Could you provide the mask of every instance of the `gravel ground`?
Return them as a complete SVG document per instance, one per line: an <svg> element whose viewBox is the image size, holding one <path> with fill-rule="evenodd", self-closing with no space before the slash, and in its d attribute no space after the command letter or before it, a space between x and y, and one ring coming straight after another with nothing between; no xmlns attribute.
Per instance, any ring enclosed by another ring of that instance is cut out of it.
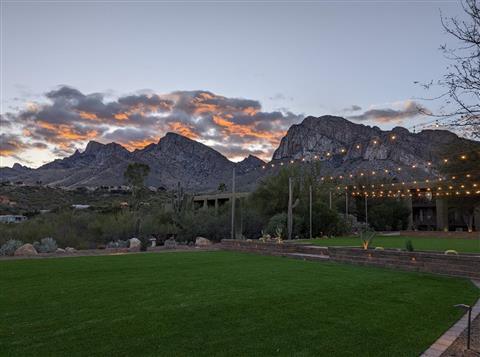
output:
<svg viewBox="0 0 480 357"><path fill-rule="evenodd" d="M461 356L470 357L474 357L480 356L480 314L476 319L472 321L471 338L471 342L470 351L465 351L466 347L467 339L467 330L463 331L461 335L454 342L442 355L442 357L449 357L454 356L458 357Z"/></svg>

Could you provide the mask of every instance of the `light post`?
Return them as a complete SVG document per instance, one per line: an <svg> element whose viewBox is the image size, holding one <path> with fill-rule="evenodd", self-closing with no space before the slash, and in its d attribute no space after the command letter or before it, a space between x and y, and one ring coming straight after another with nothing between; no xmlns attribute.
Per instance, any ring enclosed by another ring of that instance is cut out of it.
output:
<svg viewBox="0 0 480 357"><path fill-rule="evenodd" d="M293 222L293 178L289 176L289 182L288 180L289 186L288 207L287 226L288 234L288 240L292 240Z"/></svg>
<svg viewBox="0 0 480 357"><path fill-rule="evenodd" d="M309 189L309 238L312 239L312 187L310 184Z"/></svg>
<svg viewBox="0 0 480 357"><path fill-rule="evenodd" d="M472 306L464 304L458 304L453 306L469 312L468 313L468 317L467 334L467 350L470 350L471 329L471 316Z"/></svg>
<svg viewBox="0 0 480 357"><path fill-rule="evenodd" d="M236 197L235 176L235 167L233 168L232 179L232 194L231 201L232 199L231 214L231 239L235 239L235 215Z"/></svg>

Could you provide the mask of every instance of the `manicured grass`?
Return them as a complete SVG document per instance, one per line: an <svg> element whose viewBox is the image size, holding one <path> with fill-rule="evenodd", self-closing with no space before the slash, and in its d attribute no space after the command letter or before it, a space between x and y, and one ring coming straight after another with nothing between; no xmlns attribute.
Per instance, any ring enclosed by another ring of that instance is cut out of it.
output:
<svg viewBox="0 0 480 357"><path fill-rule="evenodd" d="M386 248L399 248L404 249L407 240L411 240L415 250L436 251L444 252L451 249L461 252L468 253L480 253L480 237L471 239L461 238L442 238L395 236L378 236L373 239L371 246L373 247L380 246ZM298 242L305 242L321 246L352 246L361 247L361 241L359 237L350 237L343 237L323 239L302 240Z"/></svg>
<svg viewBox="0 0 480 357"><path fill-rule="evenodd" d="M143 355L190 356L261 356L417 356L462 315L452 305L458 303L473 303L480 293L469 280L330 263L322 263L229 252L192 252L33 260L0 261L0 355L31 356L134 356Z"/></svg>

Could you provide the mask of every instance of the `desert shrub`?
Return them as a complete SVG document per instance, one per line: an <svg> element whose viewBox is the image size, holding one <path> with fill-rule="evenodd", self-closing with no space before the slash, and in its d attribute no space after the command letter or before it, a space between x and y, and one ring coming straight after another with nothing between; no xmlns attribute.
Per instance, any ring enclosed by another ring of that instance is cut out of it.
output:
<svg viewBox="0 0 480 357"><path fill-rule="evenodd" d="M203 209L196 211L188 211L183 214L180 220L179 224L177 237L180 242L194 242L197 236L202 236L217 242L230 236L230 216L228 215L229 209L221 209L217 212L213 209Z"/></svg>
<svg viewBox="0 0 480 357"><path fill-rule="evenodd" d="M16 250L23 245L23 241L17 240L12 239L10 240L9 240L0 247L0 255L13 256Z"/></svg>
<svg viewBox="0 0 480 357"><path fill-rule="evenodd" d="M127 248L129 243L128 240L117 240L115 241L111 241L107 243L106 248Z"/></svg>
<svg viewBox="0 0 480 357"><path fill-rule="evenodd" d="M58 248L57 243L53 238L49 237L45 238L44 238L39 242L34 242L33 245L37 252L40 253L54 253L57 249Z"/></svg>
<svg viewBox="0 0 480 357"><path fill-rule="evenodd" d="M414 247L412 242L411 240L407 240L405 244L405 247L406 251L412 252L414 251Z"/></svg>

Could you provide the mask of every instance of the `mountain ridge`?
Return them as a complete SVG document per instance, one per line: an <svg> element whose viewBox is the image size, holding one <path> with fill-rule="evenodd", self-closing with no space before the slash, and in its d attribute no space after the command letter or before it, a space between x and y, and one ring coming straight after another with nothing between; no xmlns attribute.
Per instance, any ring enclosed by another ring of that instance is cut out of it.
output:
<svg viewBox="0 0 480 357"><path fill-rule="evenodd" d="M22 181L28 184L37 183L68 188L83 186L120 185L124 184L123 173L130 162L140 162L150 165L150 173L146 181L148 186L172 188L180 182L186 190L195 192L215 190L220 183L230 184L233 169L236 169L239 189L251 190L264 177L275 172L275 170L257 170L266 163L257 157L250 155L239 162L235 163L213 148L177 133L168 132L157 142L132 151L115 142L105 144L91 140L82 151L77 150L71 155L62 159L57 159L36 169L28 168L17 163L11 168L0 168L1 181ZM444 130L425 130L419 133L410 133L407 129L400 127L387 130L351 122L341 117L328 115L319 117L308 116L301 123L292 125L281 140L272 157L272 163L290 160L322 160L322 173L327 174L343 174L359 171L373 171L388 170L395 179L407 180L412 178L411 167L417 165L416 178L437 173L433 168L442 159L438 148L448 145L461 145L466 143L476 145L480 148L480 143L459 137L454 133Z"/></svg>

